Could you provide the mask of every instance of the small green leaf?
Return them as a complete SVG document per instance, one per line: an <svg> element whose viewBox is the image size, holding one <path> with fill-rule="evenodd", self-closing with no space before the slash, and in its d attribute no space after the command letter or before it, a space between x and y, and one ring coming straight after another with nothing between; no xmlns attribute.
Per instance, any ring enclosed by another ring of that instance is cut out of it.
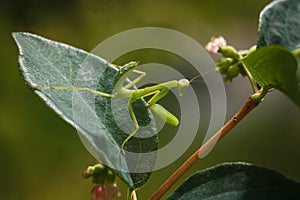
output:
<svg viewBox="0 0 300 200"><path fill-rule="evenodd" d="M141 129L137 134L142 134L146 136L153 136L148 138L131 138L124 148L130 152L136 152L136 154L129 154L123 155L120 150L120 146L127 136L133 129L133 123L129 115L127 107L127 99L112 99L92 94L84 91L44 90L40 91L36 90L34 92L40 97L58 114L66 121L77 129L80 137L86 147L94 157L110 167L124 180L131 189L136 189L146 183L150 175L151 170L155 163L156 153L158 146L155 123L151 114L147 108L144 100L138 100L132 105ZM19 61L20 65L20 69L28 85L41 87L48 86L73 87L87 87L108 93L113 93L113 88L114 76L118 70L115 67L106 61L94 55L67 45L49 40L29 33L14 33L13 36L17 43L20 51ZM138 153L148 152L149 154L142 156Z"/></svg>
<svg viewBox="0 0 300 200"><path fill-rule="evenodd" d="M266 200L273 199L271 200L284 199L299 199L300 195L300 183L295 182L274 171L245 163L223 163L225 164L218 165L211 168L200 171L189 178L172 193L168 198L168 200L196 200L200 199L219 200L232 200L253 199Z"/></svg>
<svg viewBox="0 0 300 200"><path fill-rule="evenodd" d="M296 76L297 66L297 61L295 57L288 49L278 46L267 46L259 49L253 52L244 59L242 61L243 63L254 79L260 86L266 89L271 89L275 88L281 91L291 99L300 109L300 93Z"/></svg>
<svg viewBox="0 0 300 200"><path fill-rule="evenodd" d="M264 8L260 15L257 46L259 48L264 46L277 45L281 45L286 47L290 49L290 50L294 50L300 47L300 0L278 0L272 2Z"/></svg>

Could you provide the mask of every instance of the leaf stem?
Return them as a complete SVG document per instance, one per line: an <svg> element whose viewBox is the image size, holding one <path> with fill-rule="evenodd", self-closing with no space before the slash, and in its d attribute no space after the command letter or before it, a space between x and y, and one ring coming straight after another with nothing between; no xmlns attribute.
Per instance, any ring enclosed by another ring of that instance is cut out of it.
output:
<svg viewBox="0 0 300 200"><path fill-rule="evenodd" d="M245 69L246 75L247 73L247 78L248 78L251 85L254 93L256 93L258 91L255 80L254 79L244 63L242 62L241 61L244 71Z"/></svg>
<svg viewBox="0 0 300 200"><path fill-rule="evenodd" d="M252 101L252 97L249 97L246 102L236 114L218 131L204 144L185 161L165 182L161 187L148 199L153 200L157 200L161 198L174 184L175 182L179 180L184 173L198 160L208 153L208 151L219 141L233 128L253 109L259 104L259 103ZM260 94L262 90L258 90L255 94Z"/></svg>
<svg viewBox="0 0 300 200"><path fill-rule="evenodd" d="M132 200L137 200L137 198L136 191L133 191L132 194Z"/></svg>
<svg viewBox="0 0 300 200"><path fill-rule="evenodd" d="M125 199L130 200L137 200L137 197L136 192L134 189L133 191L128 188L127 194L127 198Z"/></svg>

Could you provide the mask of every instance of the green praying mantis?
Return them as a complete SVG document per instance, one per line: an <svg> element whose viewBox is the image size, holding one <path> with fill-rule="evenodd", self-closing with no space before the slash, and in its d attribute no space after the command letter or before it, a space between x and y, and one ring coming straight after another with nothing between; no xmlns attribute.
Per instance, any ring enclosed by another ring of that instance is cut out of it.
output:
<svg viewBox="0 0 300 200"><path fill-rule="evenodd" d="M147 87L140 89L131 89L134 85L138 83L146 74L145 72L134 69L138 64L138 62L132 61L122 66L115 66L119 68L114 77L114 93L110 94L99 91L93 90L88 88L74 87L46 86L42 87L34 87L34 89L41 90L61 90L84 91L88 92L105 97L112 98L128 98L128 105L127 103L129 113L134 125L134 129L129 135L123 142L121 146L122 151L124 152L124 148L126 144L136 133L139 129L139 125L138 123L132 107L132 103L141 98L153 96L146 102L146 106L155 113L163 120L168 124L172 126L176 126L179 124L179 120L173 114L157 103L161 99L168 93L171 88L177 88L180 97L188 86L189 87L190 83L195 77L190 81L186 79L174 80L158 84L153 86ZM126 74L132 70L140 75L132 81L126 85L124 85L127 77Z"/></svg>

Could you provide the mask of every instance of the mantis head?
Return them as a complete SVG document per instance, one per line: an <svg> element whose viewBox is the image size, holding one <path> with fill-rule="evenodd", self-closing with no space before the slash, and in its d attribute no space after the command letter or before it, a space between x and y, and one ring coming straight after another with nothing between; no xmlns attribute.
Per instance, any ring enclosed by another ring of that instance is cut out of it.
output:
<svg viewBox="0 0 300 200"><path fill-rule="evenodd" d="M186 88L189 87L190 83L190 81L186 79L182 79L178 81L177 87L179 95L180 96L182 96L184 91L185 91Z"/></svg>

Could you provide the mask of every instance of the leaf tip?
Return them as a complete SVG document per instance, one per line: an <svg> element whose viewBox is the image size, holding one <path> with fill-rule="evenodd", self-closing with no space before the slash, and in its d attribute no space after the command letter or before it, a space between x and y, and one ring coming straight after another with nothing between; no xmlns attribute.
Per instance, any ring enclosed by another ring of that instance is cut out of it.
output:
<svg viewBox="0 0 300 200"><path fill-rule="evenodd" d="M25 33L24 32L12 32L12 36L16 42L17 40L18 42L18 38L22 35Z"/></svg>

